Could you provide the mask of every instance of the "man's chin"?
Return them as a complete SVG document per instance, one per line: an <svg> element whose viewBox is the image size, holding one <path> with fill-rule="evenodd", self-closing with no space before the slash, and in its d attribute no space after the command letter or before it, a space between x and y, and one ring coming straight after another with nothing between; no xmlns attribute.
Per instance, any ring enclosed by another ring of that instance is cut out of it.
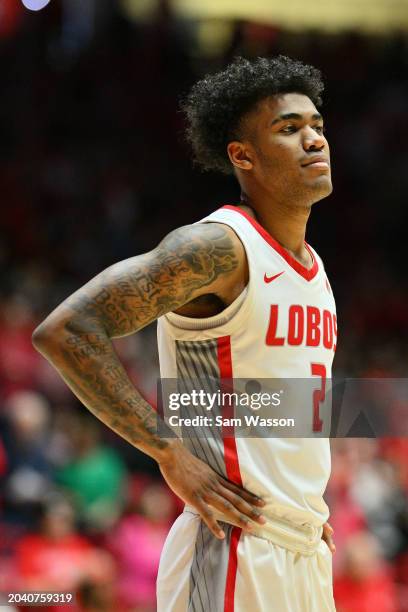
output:
<svg viewBox="0 0 408 612"><path fill-rule="evenodd" d="M316 181L313 186L311 191L313 192L313 199L315 203L329 196L333 191L333 186L331 180L327 177L321 177L320 180Z"/></svg>

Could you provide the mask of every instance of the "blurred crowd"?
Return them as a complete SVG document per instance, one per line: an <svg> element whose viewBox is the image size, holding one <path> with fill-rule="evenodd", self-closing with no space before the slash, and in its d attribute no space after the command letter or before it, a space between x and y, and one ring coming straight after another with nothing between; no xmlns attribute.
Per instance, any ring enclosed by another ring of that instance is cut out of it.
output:
<svg viewBox="0 0 408 612"><path fill-rule="evenodd" d="M245 23L228 24L228 36L201 30L198 24L176 22L163 1L153 21L131 24L115 3L104 1L105 15L87 28L62 8L68 3L53 3L42 14L21 16L11 31L0 27L0 72L3 85L0 101L0 191L2 202L0 229L0 591L75 591L76 603L72 610L99 612L154 612L154 585L160 551L170 524L183 507L161 481L155 464L103 426L81 406L55 372L31 347L31 332L46 313L97 272L116 261L151 249L171 228L197 220L221 204L238 202L239 193L232 178L194 172L182 137L183 119L178 110L178 99L199 76L219 68L238 53L246 56L285 53L321 67L326 79L325 113L333 160L335 193L313 211L308 239L324 259L338 304L339 342L334 366L336 375L359 377L405 377L408 359L407 277L405 271L407 164L408 38L401 34L383 38L366 38L356 35L292 34L261 25ZM408 612L408 439L407 438L333 440L333 472L327 492L337 547L334 563L337 612ZM153 402L158 373L155 334L153 326L134 336L116 341L115 346L132 379Z"/></svg>

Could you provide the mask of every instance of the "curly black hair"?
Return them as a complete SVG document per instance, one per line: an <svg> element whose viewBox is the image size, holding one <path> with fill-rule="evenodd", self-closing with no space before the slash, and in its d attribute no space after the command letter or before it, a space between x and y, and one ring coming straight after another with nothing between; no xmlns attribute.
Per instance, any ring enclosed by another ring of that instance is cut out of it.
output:
<svg viewBox="0 0 408 612"><path fill-rule="evenodd" d="M271 58L258 57L252 61L238 56L225 70L206 76L195 84L181 106L187 120L186 136L193 149L194 161L204 170L214 170L229 174L233 169L227 154L227 146L229 142L242 137L243 118L264 98L282 93L299 93L308 96L317 107L322 103L321 97L324 87L320 71L316 68L285 56L281 55Z"/></svg>

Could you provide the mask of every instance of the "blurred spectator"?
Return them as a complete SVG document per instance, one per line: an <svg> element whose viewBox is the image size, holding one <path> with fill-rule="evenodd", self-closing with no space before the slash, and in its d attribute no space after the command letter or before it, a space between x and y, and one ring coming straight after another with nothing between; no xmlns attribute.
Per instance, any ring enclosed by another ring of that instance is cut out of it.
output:
<svg viewBox="0 0 408 612"><path fill-rule="evenodd" d="M95 548L87 538L77 532L74 523L75 519L74 510L70 502L58 494L53 494L44 503L37 531L26 535L20 538L16 545L15 566L17 576L14 588L20 591L58 591L75 592L85 580L93 584L112 580L115 573L115 567L112 559L107 552ZM65 610L66 606L51 606L50 610Z"/></svg>
<svg viewBox="0 0 408 612"><path fill-rule="evenodd" d="M79 515L86 525L88 530L96 532L109 528L117 519L122 509L124 490L127 475L126 468L119 454L112 448L101 441L101 430L97 422L90 417L82 415L72 422L73 427L70 433L71 442L74 452L72 459L63 467L56 471L56 481L72 493L76 502Z"/></svg>
<svg viewBox="0 0 408 612"><path fill-rule="evenodd" d="M354 535L347 541L343 568L335 580L334 590L337 612L398 612L398 606L396 592L390 569L384 562L374 537L367 532L361 532Z"/></svg>
<svg viewBox="0 0 408 612"><path fill-rule="evenodd" d="M360 452L360 463L356 468L350 487L350 495L362 509L366 517L367 523L371 530L376 536L381 547L382 554L388 559L394 559L406 545L401 530L402 526L401 521L402 517L407 515L407 498L400 486L397 472L393 464L383 460L379 455L380 447L376 440L363 440L359 442Z"/></svg>
<svg viewBox="0 0 408 612"><path fill-rule="evenodd" d="M8 462L4 492L4 496L6 515L10 521L30 524L32 512L41 501L46 493L53 487L52 481L53 471L47 452L47 439L49 431L49 404L44 396L34 391L18 391L10 395L5 405L4 414L6 421L6 426L4 436Z"/></svg>
<svg viewBox="0 0 408 612"><path fill-rule="evenodd" d="M34 314L28 300L22 294L16 293L3 300L0 306L0 390L3 397L16 390L36 387L37 372L40 362L39 356L33 348L31 341L31 334L35 326Z"/></svg>
<svg viewBox="0 0 408 612"><path fill-rule="evenodd" d="M165 484L160 482L141 480L137 480L130 486L130 495L136 493L136 499L131 497L128 506L128 511L109 535L107 545L114 555L118 563L118 589L123 600L130 609L135 609L139 612L155 612L156 576L161 550L175 514L175 507L174 497Z"/></svg>

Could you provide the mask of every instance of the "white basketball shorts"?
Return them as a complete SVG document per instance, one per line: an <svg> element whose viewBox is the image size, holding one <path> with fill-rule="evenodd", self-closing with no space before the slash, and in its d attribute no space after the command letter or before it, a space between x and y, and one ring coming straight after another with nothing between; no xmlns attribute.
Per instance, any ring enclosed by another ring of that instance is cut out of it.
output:
<svg viewBox="0 0 408 612"><path fill-rule="evenodd" d="M325 542L320 539L312 544L300 535L298 542L294 536L296 529L289 530L285 548L285 530L279 523L269 536L266 529L261 530L261 537L243 531L238 527L225 523L220 523L226 535L224 540L216 539L194 509L186 508L172 526L162 551L157 582L157 612L335 612L332 585L332 564L331 553ZM274 530L279 537L273 535Z"/></svg>

